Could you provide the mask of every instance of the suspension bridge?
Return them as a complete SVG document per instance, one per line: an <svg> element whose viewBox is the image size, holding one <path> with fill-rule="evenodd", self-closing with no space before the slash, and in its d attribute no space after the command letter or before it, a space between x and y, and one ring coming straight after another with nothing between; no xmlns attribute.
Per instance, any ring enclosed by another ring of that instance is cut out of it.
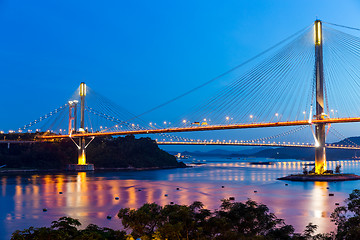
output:
<svg viewBox="0 0 360 240"><path fill-rule="evenodd" d="M360 105L356 103L360 98L360 74L358 70L360 66L360 38L337 29L342 28L348 30L352 28L315 20L314 24L299 31L244 63L239 65L207 82L148 111L137 115L130 113L81 83L79 88L67 103L19 129L19 132L30 131L41 131L36 126L43 122L42 132L45 127L45 134L37 136L36 141L50 141L63 138L71 138L79 151L78 165L86 165L86 149L95 137L127 135L149 135L160 136L163 140L156 140L159 145L208 145L294 147L315 148L315 172L320 175L326 171L326 148L351 149L358 150L360 146L350 141L348 145L325 143L330 133L341 139L345 138L333 125L344 123L360 123ZM226 78L232 78L229 84L194 107L172 125L165 121L161 124L142 120L143 116L191 95L197 90L205 88L218 80ZM172 133L207 132L242 129L257 129L266 128L291 129L272 136L249 140L222 141L218 140L198 140L182 136L176 136ZM274 141L285 136L298 134L306 129L313 143L303 143L299 141ZM254 66L250 67L244 71L243 67L251 62L255 62Z"/></svg>

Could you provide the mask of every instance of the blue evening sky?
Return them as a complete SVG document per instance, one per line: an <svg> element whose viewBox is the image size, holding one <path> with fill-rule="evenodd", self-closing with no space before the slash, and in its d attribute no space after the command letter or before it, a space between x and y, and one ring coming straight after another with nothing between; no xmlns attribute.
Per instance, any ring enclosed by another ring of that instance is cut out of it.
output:
<svg viewBox="0 0 360 240"><path fill-rule="evenodd" d="M93 89L136 114L143 112L210 79L253 56L301 29L311 24L317 17L325 21L349 26L360 27L360 2L355 0L332 1L328 0L303 0L299 1L279 0L267 0L189 1L185 0L179 1L90 1L48 0L44 1L0 0L0 63L1 103L0 130L15 129L65 103L82 80ZM157 117L166 120L167 116L159 110Z"/></svg>

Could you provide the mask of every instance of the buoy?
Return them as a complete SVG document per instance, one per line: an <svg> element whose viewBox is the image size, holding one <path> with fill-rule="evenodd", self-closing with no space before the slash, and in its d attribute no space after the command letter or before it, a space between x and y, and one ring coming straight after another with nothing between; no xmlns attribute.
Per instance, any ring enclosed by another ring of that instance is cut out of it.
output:
<svg viewBox="0 0 360 240"><path fill-rule="evenodd" d="M329 196L334 196L334 194L330 193Z"/></svg>
<svg viewBox="0 0 360 240"><path fill-rule="evenodd" d="M63 192L59 192L59 194L63 194Z"/></svg>
<svg viewBox="0 0 360 240"><path fill-rule="evenodd" d="M115 200L119 200L119 197L115 197Z"/></svg>
<svg viewBox="0 0 360 240"><path fill-rule="evenodd" d="M235 200L235 197L229 197L229 200Z"/></svg>
<svg viewBox="0 0 360 240"><path fill-rule="evenodd" d="M48 210L45 208L43 208L43 212L46 212Z"/></svg>
<svg viewBox="0 0 360 240"><path fill-rule="evenodd" d="M108 215L107 218L107 219L111 219L112 217Z"/></svg>
<svg viewBox="0 0 360 240"><path fill-rule="evenodd" d="M224 188L224 186L221 186L221 188Z"/></svg>
<svg viewBox="0 0 360 240"><path fill-rule="evenodd" d="M256 189L254 192L255 193L257 193Z"/></svg>

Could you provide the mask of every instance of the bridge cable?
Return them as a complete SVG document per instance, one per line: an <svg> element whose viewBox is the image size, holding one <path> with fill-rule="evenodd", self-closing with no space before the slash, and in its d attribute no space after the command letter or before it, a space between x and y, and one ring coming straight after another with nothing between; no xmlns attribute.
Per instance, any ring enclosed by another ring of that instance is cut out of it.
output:
<svg viewBox="0 0 360 240"><path fill-rule="evenodd" d="M280 42L265 50L244 62L219 75L200 85L178 96L167 101L148 110L140 114L135 116L134 118L137 118L144 115L154 111L179 99L205 86L232 72L249 63L272 50L286 42L290 39L307 29L311 27L312 27L312 25L304 28L281 41ZM128 119L128 121L132 120L133 119Z"/></svg>

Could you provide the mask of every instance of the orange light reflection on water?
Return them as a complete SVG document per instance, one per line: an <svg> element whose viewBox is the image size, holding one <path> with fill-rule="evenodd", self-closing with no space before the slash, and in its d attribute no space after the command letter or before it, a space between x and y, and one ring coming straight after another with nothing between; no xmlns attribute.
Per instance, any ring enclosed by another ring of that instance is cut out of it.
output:
<svg viewBox="0 0 360 240"><path fill-rule="evenodd" d="M69 174L18 176L11 177L7 176L1 177L2 191L2 197L11 195L14 207L6 213L6 222L16 219L16 223L23 221L27 224L32 224L31 219L39 219L39 224L46 220L48 224L62 216L68 216L79 218L85 227L89 222L115 228L119 225L119 221L116 217L110 221L106 220L106 216L116 216L119 209L124 207L137 208L147 202L155 202L161 205L173 203L178 204L190 204L194 201L201 201L208 209L218 209L223 198L235 197L235 201L245 201L250 198L260 203L266 204L279 218L283 218L287 224L292 224L299 233L310 222L319 225L319 232L328 232L334 228L328 217L335 207L335 202L343 202L348 193L341 187L347 184L352 187L351 183L329 184L325 182L303 183L284 182L275 180L279 176L289 173L302 171L305 162L279 162L271 165L253 165L246 163L210 163L200 168L160 171L126 173L128 177L123 177L121 173L113 173L103 176L92 173L80 172L76 174ZM360 170L360 163L352 161L343 161L342 166L350 168L357 166ZM329 196L330 191L335 191L335 196ZM43 213L42 208L47 208L49 212ZM330 162L328 166L336 166L336 163ZM135 179L139 175L143 177ZM23 224L24 228L29 226Z"/></svg>

